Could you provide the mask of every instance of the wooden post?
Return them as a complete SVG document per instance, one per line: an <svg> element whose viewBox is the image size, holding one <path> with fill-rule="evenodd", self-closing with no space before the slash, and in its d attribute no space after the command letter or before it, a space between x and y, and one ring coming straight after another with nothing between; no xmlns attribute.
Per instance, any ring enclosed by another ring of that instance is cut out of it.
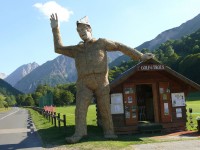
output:
<svg viewBox="0 0 200 150"><path fill-rule="evenodd" d="M60 113L58 113L58 125L60 129Z"/></svg>
<svg viewBox="0 0 200 150"><path fill-rule="evenodd" d="M41 114L43 114L43 109L38 108L38 112Z"/></svg>
<svg viewBox="0 0 200 150"><path fill-rule="evenodd" d="M53 117L54 115L52 111L51 114L51 121L53 125L53 120L54 118Z"/></svg>
<svg viewBox="0 0 200 150"><path fill-rule="evenodd" d="M50 110L48 113L48 117L49 123L51 120L50 121L51 114Z"/></svg>
<svg viewBox="0 0 200 150"><path fill-rule="evenodd" d="M44 119L46 117L45 113L46 115L46 111L44 109L43 114Z"/></svg>
<svg viewBox="0 0 200 150"><path fill-rule="evenodd" d="M152 84L153 99L153 103L154 107L153 106L154 110L154 113L155 123L159 123L160 121L159 117L160 115L160 110L158 106L159 106L159 102L158 91L157 93L158 89L158 85L155 83Z"/></svg>
<svg viewBox="0 0 200 150"><path fill-rule="evenodd" d="M63 115L63 119L64 127L66 127L66 115Z"/></svg>
<svg viewBox="0 0 200 150"><path fill-rule="evenodd" d="M47 120L47 111L45 111L45 117Z"/></svg>
<svg viewBox="0 0 200 150"><path fill-rule="evenodd" d="M54 124L56 128L56 112L54 112Z"/></svg>
<svg viewBox="0 0 200 150"><path fill-rule="evenodd" d="M44 110L42 110L42 115L44 118Z"/></svg>

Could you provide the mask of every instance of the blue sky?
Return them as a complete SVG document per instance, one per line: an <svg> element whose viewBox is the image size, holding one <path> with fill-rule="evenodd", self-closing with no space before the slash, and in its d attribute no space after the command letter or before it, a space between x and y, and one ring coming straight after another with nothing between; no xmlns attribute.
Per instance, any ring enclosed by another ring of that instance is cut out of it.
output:
<svg viewBox="0 0 200 150"><path fill-rule="evenodd" d="M4 73L8 75L21 65L33 62L36 62L40 65L59 56L54 52L53 41L49 18L49 14L57 12L60 22L60 28L62 39L64 45L73 45L79 43L80 39L76 31L76 21L87 15L93 30L93 36L96 38L105 38L123 43L132 47L136 47L144 42L152 39L165 30L178 26L194 17L200 13L200 0L123 0L125 1L107 0L60 0L51 1L45 0L21 0L17 1L9 0L1 0L0 5L0 39L1 43L0 52L0 73Z"/></svg>

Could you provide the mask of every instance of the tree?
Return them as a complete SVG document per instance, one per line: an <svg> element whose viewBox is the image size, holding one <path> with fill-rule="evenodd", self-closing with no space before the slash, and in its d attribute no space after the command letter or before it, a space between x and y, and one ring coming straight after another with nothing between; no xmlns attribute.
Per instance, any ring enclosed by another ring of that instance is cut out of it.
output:
<svg viewBox="0 0 200 150"><path fill-rule="evenodd" d="M163 60L164 56L164 54L162 50L161 49L157 49L154 51L152 52L154 53L156 58L161 61Z"/></svg>
<svg viewBox="0 0 200 150"><path fill-rule="evenodd" d="M77 89L76 87L76 84L75 83L71 83L68 87L68 89L75 97Z"/></svg>
<svg viewBox="0 0 200 150"><path fill-rule="evenodd" d="M140 51L145 54L146 53L150 53L152 51L148 50L150 49L144 48Z"/></svg>
<svg viewBox="0 0 200 150"><path fill-rule="evenodd" d="M185 57L179 64L179 66L178 71L182 74L194 81L198 83L199 84L200 84L200 80L199 75L200 77L200 53L196 54L192 54Z"/></svg>
<svg viewBox="0 0 200 150"><path fill-rule="evenodd" d="M175 68L176 64L177 66L177 61L179 58L179 56L175 53L173 53L169 58L168 56L168 60L164 63L167 65L173 68Z"/></svg>
<svg viewBox="0 0 200 150"><path fill-rule="evenodd" d="M61 98L60 100L61 95L60 97L61 94L61 90L57 88L56 88L53 93L53 101L54 105L58 106L62 106L63 104Z"/></svg>
<svg viewBox="0 0 200 150"><path fill-rule="evenodd" d="M164 52L165 56L168 57L172 56L174 54L174 50L170 44L169 46L167 46Z"/></svg>
<svg viewBox="0 0 200 150"><path fill-rule="evenodd" d="M25 100L27 96L26 94L20 94L22 95L18 95L16 98L17 103L20 107L21 106L25 105Z"/></svg>
<svg viewBox="0 0 200 150"><path fill-rule="evenodd" d="M8 106L14 106L16 103L15 97L12 95L11 96L7 96L5 99L6 103L7 101Z"/></svg>
<svg viewBox="0 0 200 150"><path fill-rule="evenodd" d="M43 95L44 95L48 92L46 91L51 91L52 89L53 88L48 85L38 85L38 87L37 87L35 92L38 92L42 94Z"/></svg>
<svg viewBox="0 0 200 150"><path fill-rule="evenodd" d="M38 92L36 92L32 94L32 97L34 101L36 106L39 106L39 99L43 96L42 93Z"/></svg>
<svg viewBox="0 0 200 150"><path fill-rule="evenodd" d="M73 94L69 91L62 91L61 96L60 94L61 97L60 98L64 103L64 105L68 105L72 103L73 103L74 99L75 99Z"/></svg>
<svg viewBox="0 0 200 150"><path fill-rule="evenodd" d="M4 96L0 94L0 108L4 107L4 104L3 104L5 97Z"/></svg>
<svg viewBox="0 0 200 150"><path fill-rule="evenodd" d="M30 94L27 98L26 96L25 102L25 106L34 106L35 104L33 99Z"/></svg>
<svg viewBox="0 0 200 150"><path fill-rule="evenodd" d="M200 48L199 45L195 45L192 49L193 53L199 53L200 52Z"/></svg>

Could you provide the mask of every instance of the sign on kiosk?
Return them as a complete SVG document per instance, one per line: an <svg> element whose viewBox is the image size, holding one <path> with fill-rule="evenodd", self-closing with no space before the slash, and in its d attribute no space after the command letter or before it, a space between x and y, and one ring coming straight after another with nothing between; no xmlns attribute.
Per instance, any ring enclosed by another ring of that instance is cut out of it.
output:
<svg viewBox="0 0 200 150"><path fill-rule="evenodd" d="M124 112L123 102L123 98L122 93L118 93L114 94L111 94L111 114L123 114Z"/></svg>
<svg viewBox="0 0 200 150"><path fill-rule="evenodd" d="M181 93L171 93L172 101L172 107L176 107L185 106L185 97L183 92Z"/></svg>

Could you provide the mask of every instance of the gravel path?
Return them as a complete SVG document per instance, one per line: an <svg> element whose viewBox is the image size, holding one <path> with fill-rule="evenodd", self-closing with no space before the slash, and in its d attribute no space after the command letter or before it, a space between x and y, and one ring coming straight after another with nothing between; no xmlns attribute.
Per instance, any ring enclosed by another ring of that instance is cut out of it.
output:
<svg viewBox="0 0 200 150"><path fill-rule="evenodd" d="M185 141L174 141L170 142L154 143L148 144L134 145L133 148L135 150L200 150L200 140L189 140Z"/></svg>

